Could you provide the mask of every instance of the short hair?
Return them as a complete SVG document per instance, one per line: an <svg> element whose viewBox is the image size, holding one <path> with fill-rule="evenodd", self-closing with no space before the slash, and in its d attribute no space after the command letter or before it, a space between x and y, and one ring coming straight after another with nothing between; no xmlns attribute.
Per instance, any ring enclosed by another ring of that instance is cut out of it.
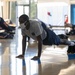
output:
<svg viewBox="0 0 75 75"><path fill-rule="evenodd" d="M20 24L21 23L30 19L29 18L26 14L24 14L20 16L19 19Z"/></svg>

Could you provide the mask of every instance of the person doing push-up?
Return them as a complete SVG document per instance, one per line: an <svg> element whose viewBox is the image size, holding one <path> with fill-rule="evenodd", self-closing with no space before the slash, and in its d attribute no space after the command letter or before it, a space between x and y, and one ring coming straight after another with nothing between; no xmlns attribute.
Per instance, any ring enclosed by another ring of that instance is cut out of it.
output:
<svg viewBox="0 0 75 75"><path fill-rule="evenodd" d="M21 28L23 38L22 39L22 54L15 57L18 58L23 58L25 54L26 44L26 38L27 36L35 40L37 40L38 44L38 53L36 57L35 55L32 59L32 60L36 60L40 59L42 50L42 45L51 45L49 46L53 45L57 45L64 44L70 46L74 46L75 45L74 42L62 39L58 36L51 30L47 27L46 27L45 23L39 20L30 20L28 16L25 14L24 14L19 17L19 21Z"/></svg>

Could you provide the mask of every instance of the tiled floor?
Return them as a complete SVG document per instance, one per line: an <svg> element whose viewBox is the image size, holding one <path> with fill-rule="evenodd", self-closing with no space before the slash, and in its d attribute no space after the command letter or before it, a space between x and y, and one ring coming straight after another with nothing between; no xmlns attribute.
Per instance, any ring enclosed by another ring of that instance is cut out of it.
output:
<svg viewBox="0 0 75 75"><path fill-rule="evenodd" d="M43 48L42 55L40 60L36 61L31 60L32 57L37 54L37 43L33 43L31 42L29 46L29 49L27 46L26 56L25 54L25 59L21 59L15 58L17 55L21 53L21 37L22 39L20 30L19 28L17 32L17 29L15 35L13 39L0 39L0 75L75 75L75 59L71 60L68 60L68 57L66 53L67 50L67 46L43 46ZM74 39L74 35L73 37L70 38Z"/></svg>

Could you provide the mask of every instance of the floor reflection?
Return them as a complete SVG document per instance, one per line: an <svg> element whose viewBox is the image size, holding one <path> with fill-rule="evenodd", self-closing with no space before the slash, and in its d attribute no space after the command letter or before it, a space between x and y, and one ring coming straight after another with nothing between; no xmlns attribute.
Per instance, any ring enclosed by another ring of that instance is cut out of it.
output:
<svg viewBox="0 0 75 75"><path fill-rule="evenodd" d="M42 55L40 59L41 60L34 61L30 59L37 54L37 42L31 43L28 45L27 44L27 49L26 54L24 58L25 59L21 59L15 58L19 53L20 55L22 51L21 50L21 40L22 42L21 38L22 38L20 29L19 28L16 32L16 33L13 39L7 39L9 40L3 39L5 40L1 39L0 40L0 75L75 75L75 59L69 60L68 59L67 52L66 54L67 50L67 46L62 45L56 46L52 45L54 46L43 46ZM70 36L70 38L74 39L75 37L75 36Z"/></svg>

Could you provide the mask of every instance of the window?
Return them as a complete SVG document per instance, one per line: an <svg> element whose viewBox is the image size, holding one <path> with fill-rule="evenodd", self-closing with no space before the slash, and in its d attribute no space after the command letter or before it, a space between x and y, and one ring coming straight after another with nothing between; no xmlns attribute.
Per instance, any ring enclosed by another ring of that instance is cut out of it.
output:
<svg viewBox="0 0 75 75"><path fill-rule="evenodd" d="M9 2L9 10L10 8L9 15L10 13L9 17L12 21L12 22L16 23L16 2L12 1L14 2L10 1L12 2Z"/></svg>
<svg viewBox="0 0 75 75"><path fill-rule="evenodd" d="M31 11L30 15L31 19L35 19L37 16L37 0L31 0L30 9L30 13Z"/></svg>

